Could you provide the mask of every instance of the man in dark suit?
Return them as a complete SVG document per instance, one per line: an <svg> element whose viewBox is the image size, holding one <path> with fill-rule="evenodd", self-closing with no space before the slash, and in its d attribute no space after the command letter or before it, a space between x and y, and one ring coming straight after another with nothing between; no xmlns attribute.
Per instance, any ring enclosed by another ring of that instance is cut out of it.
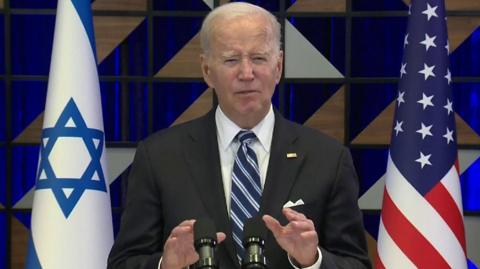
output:
<svg viewBox="0 0 480 269"><path fill-rule="evenodd" d="M201 39L203 52L201 56L204 79L217 95L219 106L202 117L187 123L156 133L139 144L130 174L126 205L122 217L121 227L109 258L109 268L144 268L181 269L193 264L199 259L193 247L193 226L196 219L208 217L212 219L217 227L219 268L239 268L239 254L242 250L238 245L238 228L244 224L238 214L263 216L263 220L270 232L266 239L266 252L269 268L369 268L370 264L368 260L360 210L357 205L358 183L349 151L337 142L315 131L286 120L272 109L271 99L276 85L280 81L283 64L283 53L280 48L280 26L273 15L261 8L247 3L232 3L221 6L210 13L202 24ZM240 171L259 191L258 201L248 192L238 194L239 185ZM238 159L246 157L256 174L249 174ZM242 142L243 130L254 137L247 143ZM243 194L251 204L244 207L239 201ZM236 212L240 206L243 212Z"/></svg>

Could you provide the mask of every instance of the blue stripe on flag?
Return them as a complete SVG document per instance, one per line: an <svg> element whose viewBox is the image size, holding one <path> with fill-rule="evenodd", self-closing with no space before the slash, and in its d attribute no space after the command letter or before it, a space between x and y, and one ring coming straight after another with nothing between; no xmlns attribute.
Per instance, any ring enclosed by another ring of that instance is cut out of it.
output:
<svg viewBox="0 0 480 269"><path fill-rule="evenodd" d="M40 269L42 268L39 261L34 244L32 235L30 233L28 245L28 249L27 256L25 263L25 268L34 269Z"/></svg>
<svg viewBox="0 0 480 269"><path fill-rule="evenodd" d="M95 61L97 60L95 42L95 38L93 28L93 22L92 18L91 5L90 1L82 0L71 0L80 18L88 36L93 53L94 53Z"/></svg>

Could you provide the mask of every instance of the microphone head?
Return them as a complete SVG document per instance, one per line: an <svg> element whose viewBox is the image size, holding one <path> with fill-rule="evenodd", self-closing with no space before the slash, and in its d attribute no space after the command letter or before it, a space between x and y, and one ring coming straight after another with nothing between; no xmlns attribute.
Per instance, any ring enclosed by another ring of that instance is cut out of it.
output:
<svg viewBox="0 0 480 269"><path fill-rule="evenodd" d="M196 248L198 244L204 244L205 242L206 241L210 241L214 243L212 244L216 244L216 240L217 238L216 233L216 229L215 225L211 219L207 218L200 218L202 219L197 219L194 224L194 243Z"/></svg>
<svg viewBox="0 0 480 269"><path fill-rule="evenodd" d="M243 244L245 247L249 244L250 244L253 239L255 243L261 243L259 244L263 245L267 234L267 229L263 221L260 217L254 217L247 220L244 225L243 236Z"/></svg>
<svg viewBox="0 0 480 269"><path fill-rule="evenodd" d="M217 261L215 257L216 238L216 227L211 219L206 218L204 219L198 219L194 224L194 243L195 249L199 255L199 259L196 264L195 268L200 269L218 269L218 265Z"/></svg>
<svg viewBox="0 0 480 269"><path fill-rule="evenodd" d="M244 237L242 242L245 249L245 253L242 259L242 269L266 269L267 260L264 254L264 242L267 233L267 229L263 221L260 217L256 217L248 219L245 223L243 233Z"/></svg>

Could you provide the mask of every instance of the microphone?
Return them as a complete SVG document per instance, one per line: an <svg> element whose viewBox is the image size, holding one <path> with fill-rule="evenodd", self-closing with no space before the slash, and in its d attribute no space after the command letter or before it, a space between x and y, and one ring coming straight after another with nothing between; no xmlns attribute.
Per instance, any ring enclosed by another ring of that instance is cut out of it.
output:
<svg viewBox="0 0 480 269"><path fill-rule="evenodd" d="M216 229L215 225L211 219L206 218L196 220L194 224L194 243L195 249L199 256L200 257L197 263L195 268L202 269L218 269L218 267L215 256L215 249L217 242Z"/></svg>
<svg viewBox="0 0 480 269"><path fill-rule="evenodd" d="M242 260L242 269L267 269L267 263L266 258L264 254L265 239L267 232L267 230L262 219L258 217L248 219L245 223L243 232L244 234L243 245L245 249L245 255Z"/></svg>

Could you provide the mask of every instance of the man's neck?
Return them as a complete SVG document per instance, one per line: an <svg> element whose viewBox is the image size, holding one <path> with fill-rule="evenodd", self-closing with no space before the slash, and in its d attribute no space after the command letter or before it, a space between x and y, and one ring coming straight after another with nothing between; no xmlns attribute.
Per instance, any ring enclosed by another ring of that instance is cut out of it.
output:
<svg viewBox="0 0 480 269"><path fill-rule="evenodd" d="M222 109L222 111L225 115L227 117L234 123L241 128L249 130L253 128L265 118L269 111L269 109L265 111L262 113L254 113L242 115L232 115Z"/></svg>

